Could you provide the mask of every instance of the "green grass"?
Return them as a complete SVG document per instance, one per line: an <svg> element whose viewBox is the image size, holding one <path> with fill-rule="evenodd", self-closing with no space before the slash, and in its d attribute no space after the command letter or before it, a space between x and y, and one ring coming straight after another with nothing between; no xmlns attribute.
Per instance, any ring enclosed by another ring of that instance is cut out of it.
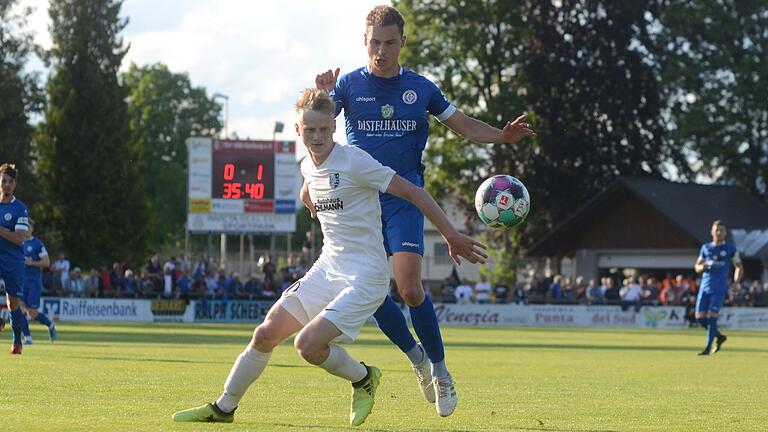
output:
<svg viewBox="0 0 768 432"><path fill-rule="evenodd" d="M380 367L384 373L374 412L360 429L376 431L510 431L765 430L768 424L768 340L765 332L731 331L723 352L707 357L696 357L705 341L703 330L516 329L444 328L449 367L457 381L460 403L454 416L441 419L420 395L406 358L374 328L368 326L349 350L355 358ZM231 364L248 341L253 327L249 325L60 323L60 341L52 346L41 326L34 325L35 345L25 347L23 356L0 355L4 382L0 389L0 416L13 431L94 431L336 431L348 429L349 384L303 362L288 342L275 350L270 365L242 401L233 425L171 423L172 412L214 400L220 393ZM2 333L3 348L10 352L9 329Z"/></svg>

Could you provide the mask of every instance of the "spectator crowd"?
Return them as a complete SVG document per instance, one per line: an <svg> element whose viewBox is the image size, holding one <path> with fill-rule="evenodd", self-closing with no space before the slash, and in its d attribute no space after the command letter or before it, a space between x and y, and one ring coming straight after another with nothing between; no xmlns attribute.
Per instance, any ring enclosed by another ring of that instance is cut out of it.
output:
<svg viewBox="0 0 768 432"><path fill-rule="evenodd" d="M279 269L270 254L266 254L259 259L258 271L244 278L237 272L227 272L222 269L216 269L203 257L193 263L182 255L178 257L172 256L163 262L158 254L153 254L145 264L137 268L132 268L125 263L113 263L110 268L105 264L84 273L79 267L72 267L64 254L60 254L52 266L43 272L43 295L51 297L130 298L167 299L252 300L268 300L278 298L282 292L305 274L308 269L306 262L301 256L290 256L286 265Z"/></svg>

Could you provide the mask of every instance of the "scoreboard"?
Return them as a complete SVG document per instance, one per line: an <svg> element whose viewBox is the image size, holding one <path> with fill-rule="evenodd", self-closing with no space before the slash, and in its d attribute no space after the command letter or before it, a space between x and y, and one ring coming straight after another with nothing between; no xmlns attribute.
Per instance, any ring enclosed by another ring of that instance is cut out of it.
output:
<svg viewBox="0 0 768 432"><path fill-rule="evenodd" d="M296 228L296 214L300 177L295 155L295 141L225 140L195 137L187 140L189 158L188 197L188 230L192 232L249 233L271 233L294 232Z"/></svg>

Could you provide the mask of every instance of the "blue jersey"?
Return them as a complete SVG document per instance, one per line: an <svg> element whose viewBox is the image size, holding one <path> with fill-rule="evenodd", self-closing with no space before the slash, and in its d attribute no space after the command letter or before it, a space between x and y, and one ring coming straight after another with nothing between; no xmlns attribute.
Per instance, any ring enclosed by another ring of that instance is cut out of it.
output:
<svg viewBox="0 0 768 432"><path fill-rule="evenodd" d="M35 237L31 237L30 239L26 240L22 246L25 258L29 258L34 261L39 261L48 254L43 242L39 239ZM25 286L30 285L28 284L42 285L42 271L39 267L33 266L25 266Z"/></svg>
<svg viewBox="0 0 768 432"><path fill-rule="evenodd" d="M401 67L398 75L392 78L383 78L373 75L366 66L344 75L339 80L333 94L337 115L344 109L348 144L358 146L367 152L383 165L390 167L398 174L418 185L423 185L423 177L422 152L426 145L429 129L428 112L443 122L456 111L436 85L425 77Z"/></svg>
<svg viewBox="0 0 768 432"><path fill-rule="evenodd" d="M727 243L717 245L711 242L703 245L700 251L699 258L704 261L705 265L700 288L702 293L719 294L723 294L727 292L728 284L728 278L734 258L738 259L738 252L734 245Z"/></svg>
<svg viewBox="0 0 768 432"><path fill-rule="evenodd" d="M28 212L26 206L19 200L14 197L7 203L0 203L0 225L5 228L11 231L28 230ZM6 266L9 265L16 265L24 262L24 257L22 247L11 242L4 238L0 237L0 265Z"/></svg>

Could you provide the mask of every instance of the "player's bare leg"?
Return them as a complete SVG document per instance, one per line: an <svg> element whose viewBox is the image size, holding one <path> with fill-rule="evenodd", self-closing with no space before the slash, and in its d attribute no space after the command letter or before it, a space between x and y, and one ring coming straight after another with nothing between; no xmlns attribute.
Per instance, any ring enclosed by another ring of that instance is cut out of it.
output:
<svg viewBox="0 0 768 432"><path fill-rule="evenodd" d="M232 367L224 386L224 391L216 402L178 412L173 415L173 420L180 422L232 422L234 418L234 412L249 386L259 377L267 365L273 349L283 341L302 327L301 323L277 303L271 308L262 324L257 327L249 344L243 353L239 355Z"/></svg>
<svg viewBox="0 0 768 432"><path fill-rule="evenodd" d="M457 406L458 400L454 382L446 367L443 343L436 315L432 303L425 295L421 280L421 273L422 257L418 253L410 252L394 252L393 257L394 274L399 294L410 308L413 327L419 338L431 362L431 386L434 393L435 407L439 415L448 416L452 414ZM430 386L424 386L420 379L419 385L427 398Z"/></svg>
<svg viewBox="0 0 768 432"><path fill-rule="evenodd" d="M376 389L379 384L381 373L377 367L367 366L354 359L340 346L331 342L343 333L330 321L319 315L300 331L294 342L295 347L300 356L308 362L325 370L329 373L347 380L352 384L353 390L350 414L350 425L359 426L364 422L373 409Z"/></svg>

